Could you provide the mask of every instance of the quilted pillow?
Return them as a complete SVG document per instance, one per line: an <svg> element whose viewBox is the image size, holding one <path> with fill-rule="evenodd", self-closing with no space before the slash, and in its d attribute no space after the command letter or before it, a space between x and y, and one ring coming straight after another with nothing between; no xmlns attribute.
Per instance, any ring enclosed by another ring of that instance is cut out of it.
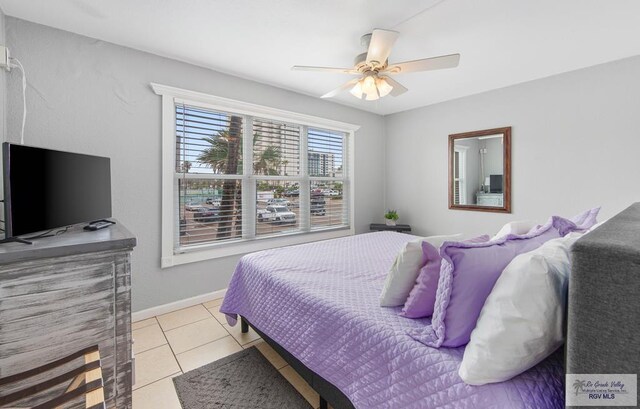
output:
<svg viewBox="0 0 640 409"><path fill-rule="evenodd" d="M482 309L475 328L471 334L458 374L467 384L476 385L506 381L536 365L560 347L563 343L563 323L565 312L567 286L570 270L570 248L582 234L575 232L564 237L548 241L536 250L522 254L513 259L504 270L495 284Z"/></svg>
<svg viewBox="0 0 640 409"><path fill-rule="evenodd" d="M582 232L591 230L597 223L597 217L601 208L597 207L585 211L569 219L572 222L576 225L576 231L580 231ZM544 227L542 225L538 225L531 230L538 229Z"/></svg>
<svg viewBox="0 0 640 409"><path fill-rule="evenodd" d="M499 276L512 259L520 254L534 250L547 241L556 238L561 237L577 229L576 225L569 220L554 215L545 225L524 235L508 235L498 239L483 243L445 242L440 249L440 254L443 258L441 268L432 323L424 329L409 331L409 335L428 346L437 347L456 347L464 345L469 342L470 333L476 325L478 317L486 299Z"/></svg>
<svg viewBox="0 0 640 409"><path fill-rule="evenodd" d="M428 242L424 241L422 244L422 249L427 263L421 268L416 282L407 299L400 315L409 318L421 318L430 316L433 314L442 258L439 253L439 250ZM464 242L485 242L489 240L489 235L484 235Z"/></svg>
<svg viewBox="0 0 640 409"><path fill-rule="evenodd" d="M592 209L587 210L577 215L570 219L571 221L575 223L579 230L587 230L592 228L597 222L597 217L601 208L597 207Z"/></svg>
<svg viewBox="0 0 640 409"><path fill-rule="evenodd" d="M414 285L420 269L425 264L426 260L423 253L422 243L426 242L437 248L445 241L458 240L462 239L462 234L450 235L432 236L409 241L398 254L387 276L380 298L380 305L384 307L391 307L400 306L404 304L410 292Z"/></svg>

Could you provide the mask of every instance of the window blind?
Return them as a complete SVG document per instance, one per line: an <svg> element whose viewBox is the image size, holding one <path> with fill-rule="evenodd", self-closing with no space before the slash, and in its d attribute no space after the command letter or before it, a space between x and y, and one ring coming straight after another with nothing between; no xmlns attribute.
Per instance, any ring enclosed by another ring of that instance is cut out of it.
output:
<svg viewBox="0 0 640 409"><path fill-rule="evenodd" d="M176 171L186 173L203 173L232 174L237 175L242 173L242 157L243 117L229 113L209 110L180 104L176 106Z"/></svg>
<svg viewBox="0 0 640 409"><path fill-rule="evenodd" d="M344 144L345 135L342 133L318 129L309 128L308 133L308 172L310 176L342 178L343 172Z"/></svg>
<svg viewBox="0 0 640 409"><path fill-rule="evenodd" d="M317 229L347 225L349 210L347 204L347 190L345 184L345 171L346 135L341 132L312 128L308 128L308 173L310 177L310 199L311 229Z"/></svg>
<svg viewBox="0 0 640 409"><path fill-rule="evenodd" d="M179 202L179 239L177 243L178 247L242 238L242 184L240 179L200 179L178 178Z"/></svg>
<svg viewBox="0 0 640 409"><path fill-rule="evenodd" d="M460 199L460 154L456 151L454 154L454 204L461 204Z"/></svg>
<svg viewBox="0 0 640 409"><path fill-rule="evenodd" d="M257 196L256 236L260 237L294 233L301 231L301 221L302 217L300 205L300 200L299 189L299 182L289 181L257 180L258 191Z"/></svg>
<svg viewBox="0 0 640 409"><path fill-rule="evenodd" d="M241 238L242 232L242 184L240 178L226 179L203 177L218 175L242 175L242 143L244 118L241 116L179 104L176 108L176 168L179 217L179 234L176 247Z"/></svg>
<svg viewBox="0 0 640 409"><path fill-rule="evenodd" d="M254 119L253 124L253 148L254 168L253 173L258 175L281 176L295 176L300 174L300 126L259 119Z"/></svg>
<svg viewBox="0 0 640 409"><path fill-rule="evenodd" d="M349 188L346 167L347 152L346 133L211 109L185 104L175 104L176 155L175 166L177 208L175 248L179 251L205 244L308 232L321 229L350 227L348 200Z"/></svg>

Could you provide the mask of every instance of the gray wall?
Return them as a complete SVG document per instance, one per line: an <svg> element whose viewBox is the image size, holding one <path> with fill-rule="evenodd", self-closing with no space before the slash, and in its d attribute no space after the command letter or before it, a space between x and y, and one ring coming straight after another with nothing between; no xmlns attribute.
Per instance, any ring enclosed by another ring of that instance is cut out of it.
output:
<svg viewBox="0 0 640 409"><path fill-rule="evenodd" d="M160 98L149 89L150 81L362 125L356 136L356 231L365 232L370 221L380 221L385 208L398 208L402 222L411 223L417 234L494 232L508 220L528 218L542 220L552 214L571 215L590 206L602 205L604 218L612 215L640 198L640 192L634 182L640 172L637 156L640 149L640 56L397 114L382 117L314 98L13 18L6 17L6 42L24 65L28 75L28 115L25 134L27 144L108 156L112 158L114 215L138 236L139 244L133 256L133 309L138 310L225 288L238 258L230 257L160 270L160 207L161 133ZM447 134L512 125L513 129L513 215L447 210ZM7 140L18 141L22 111L19 75L9 74L7 79L7 103L0 107L0 116L6 110ZM0 93L0 105L6 92L3 86ZM4 32L0 15L0 37Z"/></svg>
<svg viewBox="0 0 640 409"><path fill-rule="evenodd" d="M484 176L485 178L493 174L503 174L503 148L502 139L493 138L493 139L482 140L483 144L483 147L487 149L487 153L485 157L485 171ZM482 183L485 182L481 180Z"/></svg>
<svg viewBox="0 0 640 409"><path fill-rule="evenodd" d="M113 215L137 235L139 244L133 255L133 307L135 311L220 289L226 288L238 257L230 257L164 269L160 269L161 133L161 99L151 91L149 83L154 82L317 116L362 125L355 138L355 199L357 232L367 231L369 222L381 219L384 209L384 118L379 116L318 99L127 48L13 18L6 17L7 39L14 55L21 60L27 72L28 84L28 114L25 135L26 144L107 156L112 158ZM18 77L10 76L8 83L8 140L17 141L21 118L21 94Z"/></svg>
<svg viewBox="0 0 640 409"><path fill-rule="evenodd" d="M417 234L438 234L458 232L473 233L495 232L502 224L515 219L533 219L542 221L552 214L570 216L586 208L601 205L603 217L609 217L640 198L640 189L637 182L640 171L640 56L622 60L396 114L386 117L387 158L386 206L398 209L403 221L411 224ZM499 214L452 210L447 208L447 143L449 134L512 125L512 179L513 214Z"/></svg>

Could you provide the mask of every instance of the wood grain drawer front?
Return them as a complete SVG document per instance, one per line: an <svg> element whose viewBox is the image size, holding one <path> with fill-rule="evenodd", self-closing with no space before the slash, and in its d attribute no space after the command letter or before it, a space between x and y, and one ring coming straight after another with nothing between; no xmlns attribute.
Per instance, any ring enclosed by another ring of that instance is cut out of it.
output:
<svg viewBox="0 0 640 409"><path fill-rule="evenodd" d="M36 262L19 263L2 269L0 284L0 378L37 367L91 345L98 344L100 349L105 387L105 398L109 400L114 395L115 363L115 302L116 259L113 254L103 254L98 256L66 257L46 263Z"/></svg>

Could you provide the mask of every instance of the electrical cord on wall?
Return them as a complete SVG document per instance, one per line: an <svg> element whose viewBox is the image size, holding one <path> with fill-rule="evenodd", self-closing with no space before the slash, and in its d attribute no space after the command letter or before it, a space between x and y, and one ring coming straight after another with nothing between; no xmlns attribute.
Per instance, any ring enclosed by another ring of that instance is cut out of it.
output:
<svg viewBox="0 0 640 409"><path fill-rule="evenodd" d="M32 240L40 238L44 238L56 236L66 233L72 226L68 226L57 230L55 229L51 229L45 232L38 234L37 235L24 238L26 240Z"/></svg>
<svg viewBox="0 0 640 409"><path fill-rule="evenodd" d="M26 120L27 111L26 102L26 84L27 86L26 78L26 74L22 65L20 61L16 58L10 56L10 66L17 68L21 71L22 79L23 106L23 116L21 130L21 139L20 141L21 145L24 145L24 132Z"/></svg>

